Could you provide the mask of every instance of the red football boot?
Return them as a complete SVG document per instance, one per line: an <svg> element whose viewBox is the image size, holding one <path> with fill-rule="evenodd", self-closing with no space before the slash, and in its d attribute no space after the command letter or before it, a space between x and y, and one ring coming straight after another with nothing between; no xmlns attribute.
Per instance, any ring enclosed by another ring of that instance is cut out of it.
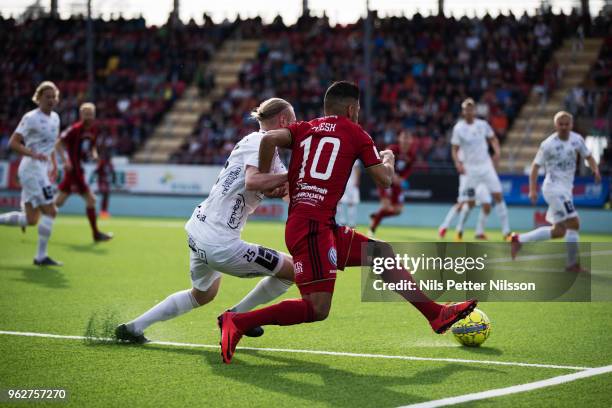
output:
<svg viewBox="0 0 612 408"><path fill-rule="evenodd" d="M438 235L440 239L444 239L447 229L445 228L439 228L438 231Z"/></svg>
<svg viewBox="0 0 612 408"><path fill-rule="evenodd" d="M571 265L566 267L566 272L578 273L587 274L589 273L589 270L586 269L581 267L582 266L578 263Z"/></svg>
<svg viewBox="0 0 612 408"><path fill-rule="evenodd" d="M517 233L512 233L510 242L511 246L511 255L512 259L515 259L522 246L522 245L519 241L518 237L519 237Z"/></svg>
<svg viewBox="0 0 612 408"><path fill-rule="evenodd" d="M464 302L443 306L437 318L429 322L432 328L436 333L441 334L447 331L453 324L469 315L475 308L478 302L475 298Z"/></svg>
<svg viewBox="0 0 612 408"><path fill-rule="evenodd" d="M221 345L221 355L225 364L230 364L237 345L243 334L235 325L232 319L235 313L231 312L225 312L218 317L218 325L221 332L220 347Z"/></svg>

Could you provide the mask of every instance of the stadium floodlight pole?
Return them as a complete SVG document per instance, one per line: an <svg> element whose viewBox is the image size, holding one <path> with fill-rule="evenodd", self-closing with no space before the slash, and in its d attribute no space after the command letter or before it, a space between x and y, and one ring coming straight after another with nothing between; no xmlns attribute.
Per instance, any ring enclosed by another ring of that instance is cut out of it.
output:
<svg viewBox="0 0 612 408"><path fill-rule="evenodd" d="M370 120L372 113L372 46L372 29L373 21L372 23L373 16L369 6L369 0L366 0L366 14L364 36L364 60L365 82L365 97L364 101L365 109L365 117L366 123Z"/></svg>
<svg viewBox="0 0 612 408"><path fill-rule="evenodd" d="M444 14L444 0L438 0L438 14L439 16L443 16Z"/></svg>
<svg viewBox="0 0 612 408"><path fill-rule="evenodd" d="M86 37L87 61L87 69L88 91L88 98L90 102L95 102L95 88L94 65L94 56L93 52L94 42L93 24L92 17L92 0L87 0L87 14Z"/></svg>
<svg viewBox="0 0 612 408"><path fill-rule="evenodd" d="M306 16L309 15L309 11L308 0L302 0L302 15Z"/></svg>

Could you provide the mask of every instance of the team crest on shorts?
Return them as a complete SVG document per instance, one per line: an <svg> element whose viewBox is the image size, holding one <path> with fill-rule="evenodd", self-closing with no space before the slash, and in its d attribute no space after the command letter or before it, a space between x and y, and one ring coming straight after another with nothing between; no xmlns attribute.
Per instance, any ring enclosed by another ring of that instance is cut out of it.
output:
<svg viewBox="0 0 612 408"><path fill-rule="evenodd" d="M299 274L303 273L303 267L302 262L296 262L294 265L294 269L295 275L299 275Z"/></svg>
<svg viewBox="0 0 612 408"><path fill-rule="evenodd" d="M329 249L328 254L328 259L330 263L334 266L337 266L337 253L336 248L333 247Z"/></svg>

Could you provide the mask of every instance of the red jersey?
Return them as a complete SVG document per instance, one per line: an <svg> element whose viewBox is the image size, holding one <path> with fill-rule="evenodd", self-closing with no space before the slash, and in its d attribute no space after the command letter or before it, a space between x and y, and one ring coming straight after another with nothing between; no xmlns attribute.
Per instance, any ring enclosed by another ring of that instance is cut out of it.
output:
<svg viewBox="0 0 612 408"><path fill-rule="evenodd" d="M307 122L297 122L287 127L292 136L292 154L288 172L290 201L289 210L289 218L297 216L327 222L335 216L337 205L343 194L355 160L360 159L365 168L381 164L381 160L371 137L357 124L345 117L327 116Z"/></svg>
<svg viewBox="0 0 612 408"><path fill-rule="evenodd" d="M114 168L110 159L100 158L98 161L96 169L97 177L98 181L98 185L109 183L115 179L115 175Z"/></svg>
<svg viewBox="0 0 612 408"><path fill-rule="evenodd" d="M81 161L86 153L90 152L95 145L97 136L97 130L93 125L86 129L82 121L78 121L65 130L60 136L65 146L71 163L73 167L73 171L77 173L82 173Z"/></svg>
<svg viewBox="0 0 612 408"><path fill-rule="evenodd" d="M403 179L407 179L410 175L412 171L412 167L416 158L416 154L414 150L410 147L407 152L400 152L399 144L388 145L387 149L393 151L395 158L395 173Z"/></svg>

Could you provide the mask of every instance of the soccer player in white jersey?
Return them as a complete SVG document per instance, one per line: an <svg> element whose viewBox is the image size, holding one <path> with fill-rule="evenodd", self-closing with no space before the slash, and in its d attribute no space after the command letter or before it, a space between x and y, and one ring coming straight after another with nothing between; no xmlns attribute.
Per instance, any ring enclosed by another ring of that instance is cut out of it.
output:
<svg viewBox="0 0 612 408"><path fill-rule="evenodd" d="M493 130L487 122L475 117L475 103L473 99L469 98L462 102L463 119L459 120L453 129L451 141L452 147L452 156L458 172L466 175L465 186L464 190L467 197L467 206L463 206L460 213L458 226L463 225L470 209L474 207L476 190L479 184L484 184L490 192L495 202L496 211L500 220L504 237L509 237L510 230L507 207L503 199L501 183L494 166L500 156L500 146ZM492 159L488 151L489 143L493 149L494 154ZM460 241L462 237L462 231L458 229L456 239ZM459 156L460 148L463 153L463 161Z"/></svg>
<svg viewBox="0 0 612 408"><path fill-rule="evenodd" d="M542 142L532 164L529 180L529 198L534 205L537 201L538 196L537 187L537 178L540 168L544 167L546 175L542 187L542 192L545 200L549 207L545 218L552 226L541 227L523 234L513 234L511 241L511 254L514 259L524 242L539 241L565 237L568 251L567 270L573 272L586 272L580 265L578 260L579 222L578 214L574 207L572 192L577 159L578 155L586 159L597 183L601 182L600 172L595 161L581 136L572 131L573 123L573 118L571 114L564 111L557 112L553 119L556 131Z"/></svg>
<svg viewBox="0 0 612 408"><path fill-rule="evenodd" d="M285 127L297 120L292 107L285 99L274 98L264 101L251 115L260 123L260 130L244 137L234 148L207 199L197 206L185 226L190 250L190 269L192 288L174 293L139 317L116 328L116 339L141 344L148 342L143 331L155 322L171 319L212 301L218 292L222 273L243 278L265 276L244 299L230 310L238 312L248 311L261 304L267 303L285 293L294 280L293 262L290 256L262 246L241 240L240 235L249 215L255 210L262 200L265 192L267 196L284 197L287 192L287 172L276 151L272 173L261 173L258 168L260 141L266 131ZM262 335L263 330L259 327L246 334L254 337Z"/></svg>
<svg viewBox="0 0 612 408"><path fill-rule="evenodd" d="M44 81L37 88L32 99L39 107L24 115L16 128L9 141L9 146L23 157L19 165L18 174L22 189L21 194L22 212L11 212L0 215L0 225L19 226L23 228L27 225L33 226L38 224L38 245L36 254L34 258L34 264L40 266L60 266L61 262L55 261L47 255L47 248L57 210L53 202L54 192L53 180L57 177L57 166L55 154L55 143L59 135L60 127L60 119L58 114L53 111L59 100L59 91L55 84L49 81Z"/></svg>
<svg viewBox="0 0 612 408"><path fill-rule="evenodd" d="M357 206L360 201L360 192L359 190L361 169L358 161L356 161L353 166L349 179L346 186L346 189L340 201L337 209L338 221L339 225L347 225L352 228L356 228Z"/></svg>

